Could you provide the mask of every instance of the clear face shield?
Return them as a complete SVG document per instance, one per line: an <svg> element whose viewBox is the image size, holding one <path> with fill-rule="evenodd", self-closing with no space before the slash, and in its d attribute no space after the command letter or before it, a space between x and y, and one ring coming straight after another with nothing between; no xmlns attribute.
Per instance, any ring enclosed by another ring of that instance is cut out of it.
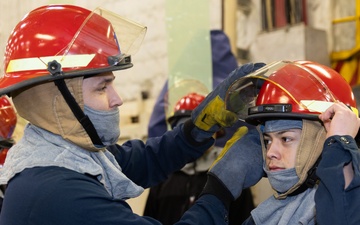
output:
<svg viewBox="0 0 360 225"><path fill-rule="evenodd" d="M97 8L93 11L92 11L82 24L65 50L61 53L62 57L61 61L65 59L70 55L78 54L85 45L88 52L92 52L96 54L103 55L108 58L108 66L113 66L129 62L125 60L123 60L137 52L141 45L147 30L145 26L136 23L107 10L101 8Z"/></svg>
<svg viewBox="0 0 360 225"><path fill-rule="evenodd" d="M302 65L295 62L285 61L279 61L270 64L252 73L237 80L232 84L227 93L225 99L226 109L236 113L240 120L244 120L248 117L260 113L309 113L318 114L323 112L337 100L323 81L311 71ZM260 89L264 96L259 96ZM262 103L259 104L259 97Z"/></svg>

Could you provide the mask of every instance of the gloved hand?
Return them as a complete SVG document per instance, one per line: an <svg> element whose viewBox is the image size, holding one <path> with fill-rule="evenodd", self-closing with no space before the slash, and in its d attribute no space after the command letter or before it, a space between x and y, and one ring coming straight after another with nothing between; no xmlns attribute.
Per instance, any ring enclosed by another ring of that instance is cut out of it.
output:
<svg viewBox="0 0 360 225"><path fill-rule="evenodd" d="M264 176L263 165L263 160L261 143L259 131L255 128L249 129L245 126L238 129L234 134L231 139L228 140L222 151L209 170L208 175L208 179L203 191L202 194L210 193L216 196L223 201L225 205L229 205L231 201L235 200L240 196L243 189L253 186Z"/></svg>
<svg viewBox="0 0 360 225"><path fill-rule="evenodd" d="M222 127L229 127L235 123L238 118L236 114L225 109L225 105L224 101L226 93L230 86L238 79L264 66L264 63L248 63L236 69L211 92L207 96L192 112L191 118L193 123L194 123L195 127L191 132L191 134L195 140L200 142L204 140L209 138Z"/></svg>

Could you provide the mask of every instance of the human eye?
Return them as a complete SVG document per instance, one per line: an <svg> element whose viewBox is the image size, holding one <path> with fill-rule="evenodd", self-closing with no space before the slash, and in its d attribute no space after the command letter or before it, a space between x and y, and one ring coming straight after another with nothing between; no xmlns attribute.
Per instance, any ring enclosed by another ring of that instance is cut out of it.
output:
<svg viewBox="0 0 360 225"><path fill-rule="evenodd" d="M268 149L268 145L269 147L271 143L272 142L270 138L265 136L264 139L264 144L266 149Z"/></svg>
<svg viewBox="0 0 360 225"><path fill-rule="evenodd" d="M107 88L107 84L103 83L105 84L102 84L98 85L98 87L96 89L97 92L105 92Z"/></svg>
<svg viewBox="0 0 360 225"><path fill-rule="evenodd" d="M294 137L292 135L288 134L284 135L281 137L281 140L285 143L289 143L293 141L294 139Z"/></svg>
<svg viewBox="0 0 360 225"><path fill-rule="evenodd" d="M290 142L292 139L293 138L287 137L282 137L282 140L285 142Z"/></svg>

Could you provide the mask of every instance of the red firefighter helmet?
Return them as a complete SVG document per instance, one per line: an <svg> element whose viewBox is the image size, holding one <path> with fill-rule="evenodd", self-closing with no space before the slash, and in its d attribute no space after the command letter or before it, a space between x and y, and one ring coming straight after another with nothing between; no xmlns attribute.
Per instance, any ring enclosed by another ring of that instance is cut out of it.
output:
<svg viewBox="0 0 360 225"><path fill-rule="evenodd" d="M12 136L17 122L17 118L15 110L10 101L6 96L2 96L1 98L0 96L0 167L2 166L5 160L8 150L14 143Z"/></svg>
<svg viewBox="0 0 360 225"><path fill-rule="evenodd" d="M17 24L9 37L4 56L4 73L0 78L0 96L6 94L11 95L11 92L49 82L54 82L63 96L76 118L86 131L95 146L104 146L90 120L84 113L79 104L71 93L64 79L95 75L106 72L125 69L132 67L131 54L135 53L140 45L146 32L146 27L140 25L101 8L97 8L92 12L81 7L70 5L50 5L37 8L30 12Z"/></svg>
<svg viewBox="0 0 360 225"><path fill-rule="evenodd" d="M292 62L286 61L280 61L268 65L234 82L227 93L226 100L226 108L231 111L236 112L240 118L252 124L258 124L262 122L266 119L277 118L303 118L313 120L318 120L318 115L324 111L335 102L342 102L348 106L357 114L356 104L351 87L339 73L328 67L315 62L305 61L296 61Z"/></svg>
<svg viewBox="0 0 360 225"><path fill-rule="evenodd" d="M190 117L191 115L192 110L194 110L205 98L205 96L198 94L193 92L186 95L181 98L176 104L173 110L173 115L170 116L167 120L173 129L174 128L179 120L180 119L186 117Z"/></svg>
<svg viewBox="0 0 360 225"><path fill-rule="evenodd" d="M0 95L6 94L16 89L42 82L87 75L92 75L104 72L117 70L126 69L132 66L130 55L136 52L141 43L146 32L146 27L142 26L101 8L97 8L92 12L88 10L77 6L69 5L50 5L37 8L26 15L16 26L9 37L5 51L4 64L4 73L0 80Z"/></svg>

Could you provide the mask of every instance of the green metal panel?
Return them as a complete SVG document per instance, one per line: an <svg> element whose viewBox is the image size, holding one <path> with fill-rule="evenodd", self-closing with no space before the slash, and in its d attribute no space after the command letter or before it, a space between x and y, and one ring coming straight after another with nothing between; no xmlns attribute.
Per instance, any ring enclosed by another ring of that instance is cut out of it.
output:
<svg viewBox="0 0 360 225"><path fill-rule="evenodd" d="M208 0L166 0L166 24L168 39L168 63L169 67L168 88L169 86L168 101L171 107L181 97L187 93L192 92L199 92L205 94L209 92L212 88L212 62L211 53L210 30L210 17L209 12L210 6Z"/></svg>

